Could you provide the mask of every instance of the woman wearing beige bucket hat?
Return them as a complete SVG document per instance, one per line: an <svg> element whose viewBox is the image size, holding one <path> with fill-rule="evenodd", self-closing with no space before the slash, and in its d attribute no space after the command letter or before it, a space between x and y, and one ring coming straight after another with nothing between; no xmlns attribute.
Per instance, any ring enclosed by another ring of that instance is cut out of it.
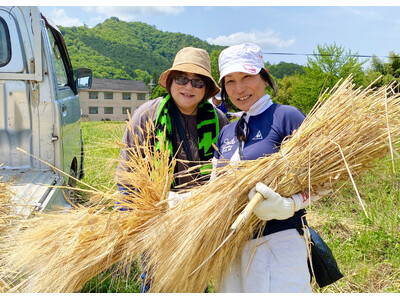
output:
<svg viewBox="0 0 400 300"><path fill-rule="evenodd" d="M197 171L189 171L190 167L212 159L214 152L212 145L216 143L220 129L229 122L223 113L211 105L207 100L218 93L220 89L212 77L209 55L205 50L191 47L187 47L180 50L176 55L172 67L161 74L159 84L168 91L164 96L146 102L136 110L125 130L122 142L127 146L121 149L119 163L117 169L117 184L120 191L126 195L136 188L132 184L125 181L126 172L130 172L127 162L129 158L129 153L134 146L134 136L136 136L141 144L146 139L146 135L164 135L164 130L170 149L170 155L177 159L174 175L173 191L182 190L184 185L190 188L194 184L199 184L209 178L209 165ZM170 191L169 198L169 205L172 206L181 197ZM146 124L150 120L154 125L154 132L146 132ZM140 290L145 292L149 287L147 282ZM121 204L120 210L127 209ZM144 273L141 278L145 281Z"/></svg>
<svg viewBox="0 0 400 300"><path fill-rule="evenodd" d="M123 141L126 147L121 150L121 158L117 170L117 179L120 187L131 188L123 179L123 173L129 171L124 163L129 157L127 149L134 147L134 136L139 137L139 144L146 139L142 132L148 135L156 135L163 134L166 128L166 138L169 142L171 158L173 155L178 159L174 173L183 174L192 165L196 164L200 161L207 161L212 159L214 150L211 143L216 143L220 129L229 122L221 111L214 108L207 100L218 93L220 89L212 77L209 55L205 50L186 46L177 53L171 68L161 74L159 84L168 91L164 96L146 102L136 110L125 130ZM181 185L199 177L199 173L187 174L175 178L174 187L177 188ZM146 124L149 120L153 123L155 132L146 133ZM194 163L184 163L180 160L190 161Z"/></svg>

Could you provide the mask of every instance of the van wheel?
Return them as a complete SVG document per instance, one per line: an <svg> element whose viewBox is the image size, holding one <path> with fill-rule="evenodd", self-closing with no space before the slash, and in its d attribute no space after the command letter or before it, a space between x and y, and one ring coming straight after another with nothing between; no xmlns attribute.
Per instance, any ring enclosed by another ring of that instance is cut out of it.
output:
<svg viewBox="0 0 400 300"><path fill-rule="evenodd" d="M67 182L68 187L75 188L77 185L76 177L76 173L74 169L70 169L69 175L71 176L68 179L68 184ZM67 194L69 198L70 201L74 204L78 203L78 195L76 191L72 189L68 189L68 193Z"/></svg>
<svg viewBox="0 0 400 300"><path fill-rule="evenodd" d="M77 184L76 179L76 174L75 170L71 168L69 173L70 177L68 179L68 186L72 187L76 187Z"/></svg>

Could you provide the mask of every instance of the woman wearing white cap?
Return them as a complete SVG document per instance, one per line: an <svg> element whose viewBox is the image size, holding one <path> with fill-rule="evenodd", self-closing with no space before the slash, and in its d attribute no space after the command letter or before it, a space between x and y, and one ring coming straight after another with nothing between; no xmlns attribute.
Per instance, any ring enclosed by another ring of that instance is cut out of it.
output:
<svg viewBox="0 0 400 300"><path fill-rule="evenodd" d="M221 88L221 95L224 101L229 96L231 103L244 112L242 116L238 121L225 126L221 131L217 143L218 150L213 161L217 162L220 157L231 161L244 160L251 160L277 152L283 139L299 127L306 116L298 109L291 106L275 104L265 90L268 85L275 89L272 79L264 68L263 54L261 49L253 44L244 44L230 47L222 51L219 57L219 64ZM249 194L250 199L256 191L261 193L265 198L254 211L258 218L267 221L260 237L248 242L245 247L243 253L227 271L219 287L219 292L311 292L310 277L307 261L306 242L296 229L302 227L305 220L305 208L309 201L308 196L299 194L289 198L282 197L262 183L258 183ZM255 232L255 238L260 233Z"/></svg>
<svg viewBox="0 0 400 300"><path fill-rule="evenodd" d="M221 128L230 122L220 110L214 108L207 100L218 93L220 89L212 77L209 55L205 50L191 47L187 47L182 49L177 53L172 67L160 75L159 84L167 90L167 94L154 100L147 101L136 110L125 130L122 142L127 146L121 149L120 158L117 170L117 182L119 190L128 197L124 201L129 202L129 193L135 192L135 186L126 180L127 172L131 171L127 162L135 146L134 137L136 136L141 144L148 136L163 135L166 131L166 139L169 143L171 158L176 156L177 160L174 172L175 176L173 190L179 189L181 185L191 182L198 185L201 180L206 178L204 170L187 172L190 167L212 159L214 150L212 146L216 141ZM149 120L154 124L155 132L146 132L146 124ZM177 195L170 192L170 206L180 198L176 199ZM141 291L146 292L152 279L147 279L146 284L142 285ZM119 210L127 209L129 205L120 204ZM144 282L146 274L141 274ZM189 161L193 163L185 163L181 161Z"/></svg>

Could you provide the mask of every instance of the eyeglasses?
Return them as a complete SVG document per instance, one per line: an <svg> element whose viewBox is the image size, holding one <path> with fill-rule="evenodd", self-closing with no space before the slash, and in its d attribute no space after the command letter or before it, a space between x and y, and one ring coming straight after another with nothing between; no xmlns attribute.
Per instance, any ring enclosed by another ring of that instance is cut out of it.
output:
<svg viewBox="0 0 400 300"><path fill-rule="evenodd" d="M239 142L246 142L248 138L249 133L249 129L248 124L245 119L246 113L244 113L238 121L238 122L236 125L236 130L235 128L236 136Z"/></svg>
<svg viewBox="0 0 400 300"><path fill-rule="evenodd" d="M179 85L186 85L190 80L192 87L197 88L203 88L205 85L204 81L201 79L190 79L185 76L181 76L183 75L174 77L174 82Z"/></svg>

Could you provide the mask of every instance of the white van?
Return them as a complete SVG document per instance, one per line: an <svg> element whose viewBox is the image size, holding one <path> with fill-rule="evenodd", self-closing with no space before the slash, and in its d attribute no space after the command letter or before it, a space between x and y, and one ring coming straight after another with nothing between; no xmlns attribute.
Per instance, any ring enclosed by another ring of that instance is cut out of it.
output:
<svg viewBox="0 0 400 300"><path fill-rule="evenodd" d="M0 7L0 180L8 182L14 195L14 200L22 213L28 216L34 210L41 210L58 205L67 205L65 189L55 188L75 181L52 168L54 167L79 179L83 177L83 144L80 126L81 114L78 92L80 88L90 88L92 79L91 69L81 68L74 72L61 31L35 7L13 7Z"/></svg>

